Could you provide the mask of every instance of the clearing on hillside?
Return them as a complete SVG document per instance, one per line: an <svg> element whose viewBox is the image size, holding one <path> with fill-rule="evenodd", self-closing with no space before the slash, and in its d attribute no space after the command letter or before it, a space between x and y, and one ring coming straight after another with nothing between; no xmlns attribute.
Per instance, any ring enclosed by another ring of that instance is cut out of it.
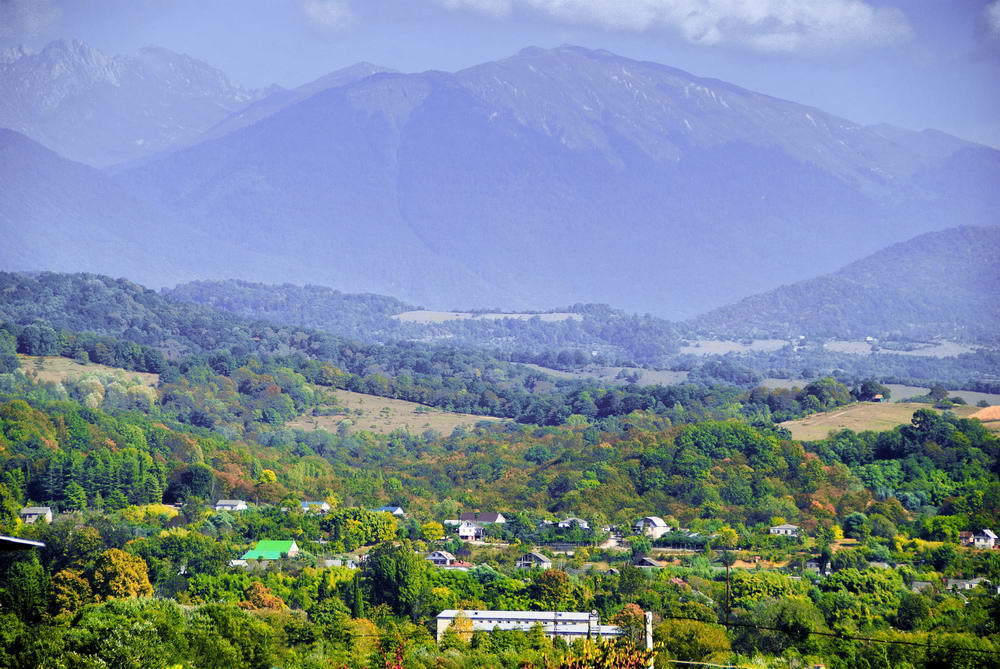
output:
<svg viewBox="0 0 1000 669"><path fill-rule="evenodd" d="M909 423L914 412L920 409L933 409L932 405L920 403L866 403L856 404L826 412L813 414L804 418L785 422L780 424L790 430L794 439L807 441L826 438L830 432L847 428L857 432L868 430L879 431L889 430L898 425ZM957 406L951 411L962 417L967 417L976 411L976 407Z"/></svg>
<svg viewBox="0 0 1000 669"><path fill-rule="evenodd" d="M322 416L303 415L288 423L287 427L303 430L316 430L321 429L336 433L343 423L349 432L364 431L386 434L398 429L404 429L416 435L430 429L447 436L458 426L470 427L481 421L498 421L502 419L492 417L450 412L413 402L386 398L343 390L335 390L336 403L325 408L344 410L342 414Z"/></svg>
<svg viewBox="0 0 1000 669"><path fill-rule="evenodd" d="M29 375L34 375L38 380L59 383L67 379L76 379L89 374L113 375L125 379L131 379L138 378L142 384L155 388L159 382L159 374L131 371L96 363L82 364L73 359L57 356L31 356L18 354L22 371Z"/></svg>
<svg viewBox="0 0 1000 669"><path fill-rule="evenodd" d="M530 320L536 317L543 322L559 322L569 320L582 320L583 316L577 313L563 312L541 313L485 313L463 312L451 312L418 310L400 313L392 317L401 321L425 324L434 324L457 320L501 320L505 319L520 320Z"/></svg>

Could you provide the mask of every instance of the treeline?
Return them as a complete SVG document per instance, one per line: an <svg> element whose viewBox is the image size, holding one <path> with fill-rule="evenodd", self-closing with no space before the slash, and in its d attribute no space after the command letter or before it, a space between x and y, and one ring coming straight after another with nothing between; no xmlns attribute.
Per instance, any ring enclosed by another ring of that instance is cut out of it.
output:
<svg viewBox="0 0 1000 669"><path fill-rule="evenodd" d="M418 308L388 297L369 294L345 294L332 289L313 286L268 285L231 280L190 282L162 292L169 299L209 306L248 319L260 319L286 326L306 327L367 343L401 340L447 340L452 344L487 351L501 358L519 362L529 362L566 369L595 362L604 364L619 363L656 364L677 350L678 338L677 325L648 315L633 315L598 304L577 304L556 311L568 311L581 317L554 322L537 319L465 319L434 323L401 322L391 316Z"/></svg>

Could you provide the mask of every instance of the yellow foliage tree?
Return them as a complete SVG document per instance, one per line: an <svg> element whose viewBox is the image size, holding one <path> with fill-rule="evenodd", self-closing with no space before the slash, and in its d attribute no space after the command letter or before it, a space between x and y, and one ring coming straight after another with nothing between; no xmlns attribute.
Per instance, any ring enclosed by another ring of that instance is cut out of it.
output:
<svg viewBox="0 0 1000 669"><path fill-rule="evenodd" d="M147 597L152 595L153 589L148 577L148 566L142 558L125 552L119 549L110 549L101 554L96 561L92 581L92 586L96 600L101 601L112 599L136 597Z"/></svg>

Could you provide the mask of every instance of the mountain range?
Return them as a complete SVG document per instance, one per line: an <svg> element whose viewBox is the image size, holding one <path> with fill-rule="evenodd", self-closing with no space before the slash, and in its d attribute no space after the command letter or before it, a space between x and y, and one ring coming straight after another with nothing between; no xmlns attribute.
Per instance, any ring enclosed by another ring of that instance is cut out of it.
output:
<svg viewBox="0 0 1000 669"><path fill-rule="evenodd" d="M815 276L922 233L960 225L993 225L999 203L1000 152L934 131L914 132L883 126L865 127L811 108L668 67L577 47L529 48L510 58L451 73L402 74L363 64L301 88L258 93L220 84L211 92L238 103L191 134L159 142L162 149L92 178L115 194L90 203L83 173L19 139L18 159L0 163L7 189L0 195L0 219L21 245L0 253L0 262L12 269L75 269L124 274L150 285L164 285L180 278L240 278L258 281L324 284L352 292L377 292L433 307L535 309L580 302L599 302L673 318L689 317L754 293ZM158 236L141 261L102 256L42 230L38 207L52 226L77 227L79 236L99 239L121 226L137 237L167 228L181 232ZM0 122L41 140L39 129L0 116ZM64 155L74 155L71 143L48 142ZM153 212L132 224L121 222L138 211ZM123 96L118 113L131 109Z"/></svg>

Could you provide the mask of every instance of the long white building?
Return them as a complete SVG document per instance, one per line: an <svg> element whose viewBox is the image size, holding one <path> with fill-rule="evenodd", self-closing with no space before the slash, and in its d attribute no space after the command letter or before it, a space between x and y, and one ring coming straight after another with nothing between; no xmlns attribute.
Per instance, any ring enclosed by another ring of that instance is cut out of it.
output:
<svg viewBox="0 0 1000 669"><path fill-rule="evenodd" d="M595 639L617 637L622 633L617 626L600 624L597 612L524 611L470 610L443 610L437 617L437 640L440 641L445 631L460 614L471 621L471 631L514 630L530 631L534 625L540 624L546 636L550 638L561 638L569 642L579 639L591 638Z"/></svg>

